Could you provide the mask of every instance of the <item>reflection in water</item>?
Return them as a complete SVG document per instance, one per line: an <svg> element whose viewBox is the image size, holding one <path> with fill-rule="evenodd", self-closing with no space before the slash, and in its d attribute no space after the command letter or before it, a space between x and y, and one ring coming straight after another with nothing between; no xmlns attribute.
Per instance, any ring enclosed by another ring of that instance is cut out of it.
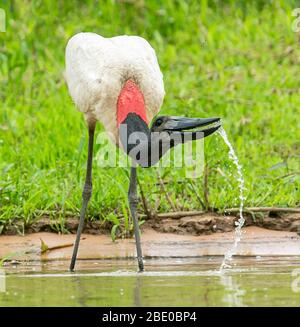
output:
<svg viewBox="0 0 300 327"><path fill-rule="evenodd" d="M137 306L270 306L300 306L300 300L299 293L293 292L291 288L291 272L300 266L300 257L294 257L290 258L286 257L261 258L258 260L254 258L235 258L239 269L233 268L221 274L219 268L222 258L218 257L185 258L176 263L173 258L147 260L147 271L143 273L136 273L135 261L118 261L118 266L114 265L114 261L99 261L97 265L93 262L79 261L76 273L67 272L68 264L63 262L32 263L32 266L20 264L16 268L10 267L5 267L6 279L6 292L0 294L0 306ZM115 270L121 266L123 270Z"/></svg>
<svg viewBox="0 0 300 327"><path fill-rule="evenodd" d="M237 306L239 307L246 306L243 302L243 297L245 296L246 292L245 290L240 287L242 286L238 284L235 276L231 276L227 273L226 272L220 274L220 284L224 286L226 292L223 297L223 301L228 305L233 306Z"/></svg>
<svg viewBox="0 0 300 327"><path fill-rule="evenodd" d="M134 296L134 306L136 307L140 307L142 306L141 301L141 295L142 283L141 276L137 275L136 279L135 279Z"/></svg>
<svg viewBox="0 0 300 327"><path fill-rule="evenodd" d="M85 307L87 306L86 302L86 298L88 295L88 291L86 290L82 279L76 276L75 275L72 281L76 286L76 294L78 294L76 299L81 307ZM76 298L74 294L73 296L71 293L70 298L73 299L71 298L75 299Z"/></svg>

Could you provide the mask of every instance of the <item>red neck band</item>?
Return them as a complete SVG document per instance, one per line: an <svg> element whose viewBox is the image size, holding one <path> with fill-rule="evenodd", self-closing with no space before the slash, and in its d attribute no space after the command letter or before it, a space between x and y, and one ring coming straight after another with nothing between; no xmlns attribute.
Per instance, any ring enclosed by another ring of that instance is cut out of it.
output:
<svg viewBox="0 0 300 327"><path fill-rule="evenodd" d="M139 88L132 80L128 80L123 87L119 95L117 105L117 126L119 127L120 125L126 118L129 113L134 113L140 116L140 118L148 124L148 121L145 108L145 103L143 95Z"/></svg>

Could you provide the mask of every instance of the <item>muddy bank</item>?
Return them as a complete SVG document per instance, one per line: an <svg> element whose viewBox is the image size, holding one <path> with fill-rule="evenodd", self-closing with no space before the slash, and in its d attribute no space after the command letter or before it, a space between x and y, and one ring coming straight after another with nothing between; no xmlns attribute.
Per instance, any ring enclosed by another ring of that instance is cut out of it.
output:
<svg viewBox="0 0 300 327"><path fill-rule="evenodd" d="M211 213L203 213L205 214L194 216L188 216L177 219L156 219L152 221L148 221L147 224L159 232L174 233L178 234L205 235L217 232L229 232L235 229L235 222L239 218L235 215L222 215ZM300 213L274 213L270 212L267 213L256 215L244 213L245 222L245 226L255 226L273 230L295 232L300 235Z"/></svg>
<svg viewBox="0 0 300 327"><path fill-rule="evenodd" d="M149 227L144 227L142 234L142 240L143 254L147 262L147 258L190 258L204 256L208 256L223 255L232 245L234 238L234 232L216 233L209 235L193 236L195 235L181 235L170 233L160 233ZM43 232L45 233L35 233L24 236L0 236L0 258L8 257L7 264L14 264L15 260L70 260L72 252L72 246L59 248L60 245L71 244L74 242L75 235L61 235ZM293 232L277 231L273 231L252 226L244 228L243 238L237 249L237 255L246 256L271 256L294 255L300 256L300 236ZM110 235L97 235L83 234L80 245L78 258L83 259L122 259L135 258L136 254L135 242L133 238L121 239L112 242ZM52 250L41 253L41 238Z"/></svg>
<svg viewBox="0 0 300 327"><path fill-rule="evenodd" d="M234 231L235 223L239 216L235 215L223 215L215 213L205 213L197 214L190 212L194 215L169 213L170 217L166 214L148 220L142 225L142 229L148 228L152 228L157 231L163 233L172 233L182 235L208 235L214 233ZM246 220L245 226L255 226L273 230L296 232L300 235L300 213L270 212L261 213L243 213ZM37 221L27 226L16 220L5 226L2 232L3 235L15 235L27 233L50 232L57 232L57 226L61 225L61 221L56 220L48 217L42 217ZM87 221L84 228L84 233L89 234L109 234L112 226L110 222L96 221ZM68 217L63 226L66 231L75 234L78 226L78 217ZM124 235L120 229L116 235L120 237Z"/></svg>

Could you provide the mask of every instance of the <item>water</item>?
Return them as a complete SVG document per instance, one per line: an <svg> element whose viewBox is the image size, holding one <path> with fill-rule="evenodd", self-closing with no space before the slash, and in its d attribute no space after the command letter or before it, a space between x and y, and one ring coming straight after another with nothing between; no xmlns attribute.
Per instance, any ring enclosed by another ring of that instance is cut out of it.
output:
<svg viewBox="0 0 300 327"><path fill-rule="evenodd" d="M237 157L233 147L230 142L226 133L222 126L218 130L219 136L220 134L229 149L229 157L233 162L237 169L237 180L239 184L239 198L240 202L239 207L239 219L235 222L236 226L235 231L235 237L233 245L229 249L224 255L224 259L220 268L221 272L224 268L231 268L230 262L237 249L238 244L242 237L242 228L245 222L243 215L244 199L244 179L242 171L242 167L239 163L238 157Z"/></svg>
<svg viewBox="0 0 300 327"><path fill-rule="evenodd" d="M78 260L77 272L73 274L67 272L69 261L33 262L23 263L19 265L5 267L6 277L6 292L0 292L0 306L107 306L203 306L300 306L300 297L296 287L292 287L298 280L293 271L300 266L300 257L235 257L239 267L226 270L226 274L222 274L219 269L222 260L222 256L206 257L195 258L147 259L147 271L141 274L136 271L136 260Z"/></svg>

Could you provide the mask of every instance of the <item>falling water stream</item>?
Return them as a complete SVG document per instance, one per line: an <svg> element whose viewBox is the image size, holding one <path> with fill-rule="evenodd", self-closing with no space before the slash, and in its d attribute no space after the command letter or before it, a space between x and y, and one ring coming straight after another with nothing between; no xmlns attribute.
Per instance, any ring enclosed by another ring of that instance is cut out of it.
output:
<svg viewBox="0 0 300 327"><path fill-rule="evenodd" d="M235 153L234 149L229 140L225 130L221 126L218 131L219 134L223 139L229 149L229 157L233 162L237 169L237 180L239 184L239 201L240 199L239 208L239 219L235 223L236 226L235 231L235 236L233 245L228 249L224 256L224 258L220 268L221 273L224 268L231 268L230 264L232 257L235 253L238 245L242 237L242 228L245 222L243 215L244 199L244 191L245 187L244 179L242 171L242 167L239 163L239 161Z"/></svg>

